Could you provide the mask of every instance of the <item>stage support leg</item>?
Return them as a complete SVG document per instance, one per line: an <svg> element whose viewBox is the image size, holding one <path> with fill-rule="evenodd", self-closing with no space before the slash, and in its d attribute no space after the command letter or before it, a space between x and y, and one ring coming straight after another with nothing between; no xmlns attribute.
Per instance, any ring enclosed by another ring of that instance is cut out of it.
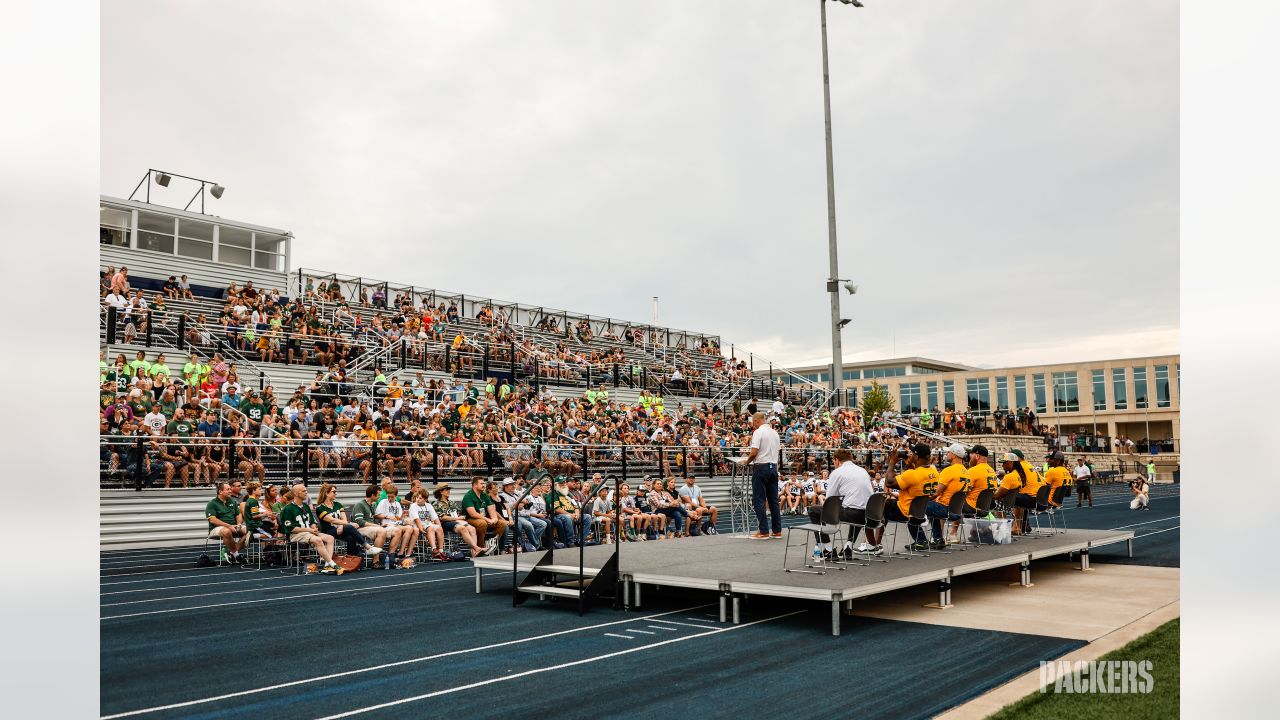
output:
<svg viewBox="0 0 1280 720"><path fill-rule="evenodd" d="M630 605L631 583L629 578L624 577L623 582L623 610L625 611L630 610Z"/></svg>
<svg viewBox="0 0 1280 720"><path fill-rule="evenodd" d="M734 625L739 624L740 620L740 608L739 610L740 599L737 595L732 598L732 621Z"/></svg>
<svg viewBox="0 0 1280 720"><path fill-rule="evenodd" d="M726 595L722 593L719 599L719 622L723 623L727 621L728 605L728 599Z"/></svg>
<svg viewBox="0 0 1280 720"><path fill-rule="evenodd" d="M633 583L634 599L634 605L638 610L641 606L641 585L638 583Z"/></svg>
<svg viewBox="0 0 1280 720"><path fill-rule="evenodd" d="M946 609L952 606L951 599L951 576L949 573L948 576L939 582L938 588L939 594L939 599L937 603L928 603L924 607L936 609Z"/></svg>
<svg viewBox="0 0 1280 720"><path fill-rule="evenodd" d="M482 591L482 574L483 570L479 567L474 567L475 581L475 593L480 594Z"/></svg>
<svg viewBox="0 0 1280 720"><path fill-rule="evenodd" d="M1089 550L1086 548L1081 550L1080 555L1080 564L1079 571L1091 571L1089 555Z"/></svg>
<svg viewBox="0 0 1280 720"><path fill-rule="evenodd" d="M840 636L840 601L833 599L831 603L832 635L835 636Z"/></svg>
<svg viewBox="0 0 1280 720"><path fill-rule="evenodd" d="M1131 537L1127 542L1128 557L1133 558L1133 540Z"/></svg>

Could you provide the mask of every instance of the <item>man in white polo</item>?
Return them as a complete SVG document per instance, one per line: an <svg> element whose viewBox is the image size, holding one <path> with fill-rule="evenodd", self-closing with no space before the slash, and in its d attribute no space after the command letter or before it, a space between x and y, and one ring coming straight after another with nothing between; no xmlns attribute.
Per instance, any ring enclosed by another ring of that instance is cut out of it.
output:
<svg viewBox="0 0 1280 720"><path fill-rule="evenodd" d="M756 539L782 538L781 512L778 493L779 485L780 440L778 434L766 421L766 414L756 411L751 418L753 431L750 443L750 451L746 461L751 468L752 486L752 504L758 523L759 531L748 537ZM771 528L765 511L766 503L772 516Z"/></svg>
<svg viewBox="0 0 1280 720"><path fill-rule="evenodd" d="M832 456L837 466L831 473L827 482L827 497L841 497L841 521L864 527L867 540L855 552L881 554L875 545L873 533L866 528L865 508L873 490L870 475L865 469L855 464L852 459L852 452L846 448L837 448ZM821 505L808 506L808 514L811 521L816 524L821 522ZM825 552L832 552L830 536L821 533L819 537L819 548ZM854 537L849 537L841 551L847 560L851 558L854 551L852 544Z"/></svg>

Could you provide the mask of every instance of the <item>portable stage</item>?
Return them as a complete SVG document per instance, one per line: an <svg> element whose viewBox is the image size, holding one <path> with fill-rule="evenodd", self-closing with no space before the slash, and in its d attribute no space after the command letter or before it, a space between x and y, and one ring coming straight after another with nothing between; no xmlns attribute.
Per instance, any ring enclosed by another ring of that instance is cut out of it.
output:
<svg viewBox="0 0 1280 720"><path fill-rule="evenodd" d="M1133 531L1070 529L1048 536L1015 537L1013 544L966 546L946 554L932 551L927 557L891 557L889 562L872 562L868 565L831 566L824 574L788 573L782 568L786 539L750 540L734 535L719 535L673 540L623 544L618 557L617 574L623 608L640 608L642 586L673 587L713 591L720 595L720 622L738 622L740 598L751 596L766 596L831 603L832 635L840 634L841 605L851 608L854 599L928 583L938 583L940 608L950 607L952 582L960 576L1003 567L1021 566L1020 585L1031 586L1030 565L1033 560L1079 553L1081 570L1088 570L1090 549L1125 541L1132 556ZM475 592L482 592L484 570L511 572L514 563L511 556L474 558ZM578 548L555 551L555 565L549 567L564 581L578 580ZM585 547L582 575L590 579L614 554L614 545ZM521 573L530 571L543 560L546 551L519 554L517 563ZM542 597L561 595L562 586L522 587L519 591ZM799 567L804 558L795 559L795 552L805 553L804 547L792 545L792 568ZM885 538L886 557L896 525L892 522Z"/></svg>

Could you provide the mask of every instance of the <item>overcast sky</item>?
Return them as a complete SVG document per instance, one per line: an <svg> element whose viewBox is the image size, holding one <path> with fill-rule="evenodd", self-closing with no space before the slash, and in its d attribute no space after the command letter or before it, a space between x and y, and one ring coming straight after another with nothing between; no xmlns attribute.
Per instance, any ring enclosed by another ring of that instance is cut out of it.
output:
<svg viewBox="0 0 1280 720"><path fill-rule="evenodd" d="M648 322L652 295L659 295L661 323L714 334L780 363L830 362L819 17L816 0L658 1L471 0L463 2L115 2L102 4L102 193L126 197L149 166L215 180L228 188L210 213L294 231L294 265ZM866 0L866 9L828 4L840 274L860 283L859 295L842 299L846 361L917 355L984 366L1100 359L1178 351L1178 5L1172 1ZM176 183L152 199L182 206L192 191Z"/></svg>

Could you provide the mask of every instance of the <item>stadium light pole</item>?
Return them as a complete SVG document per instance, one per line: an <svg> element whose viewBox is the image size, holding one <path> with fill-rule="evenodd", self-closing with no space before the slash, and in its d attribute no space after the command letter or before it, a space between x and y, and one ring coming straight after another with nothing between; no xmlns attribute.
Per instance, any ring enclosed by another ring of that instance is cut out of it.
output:
<svg viewBox="0 0 1280 720"><path fill-rule="evenodd" d="M831 399L827 405L838 402L840 388L842 384L842 356L840 304L835 202L831 110L826 9L827 0L819 0L821 24L821 37L825 138L826 180L828 215L829 276L827 286L830 302L830 319L832 342L832 360L830 374ZM843 4L864 7L859 0L840 0ZM846 284L851 294L856 291L856 286Z"/></svg>

